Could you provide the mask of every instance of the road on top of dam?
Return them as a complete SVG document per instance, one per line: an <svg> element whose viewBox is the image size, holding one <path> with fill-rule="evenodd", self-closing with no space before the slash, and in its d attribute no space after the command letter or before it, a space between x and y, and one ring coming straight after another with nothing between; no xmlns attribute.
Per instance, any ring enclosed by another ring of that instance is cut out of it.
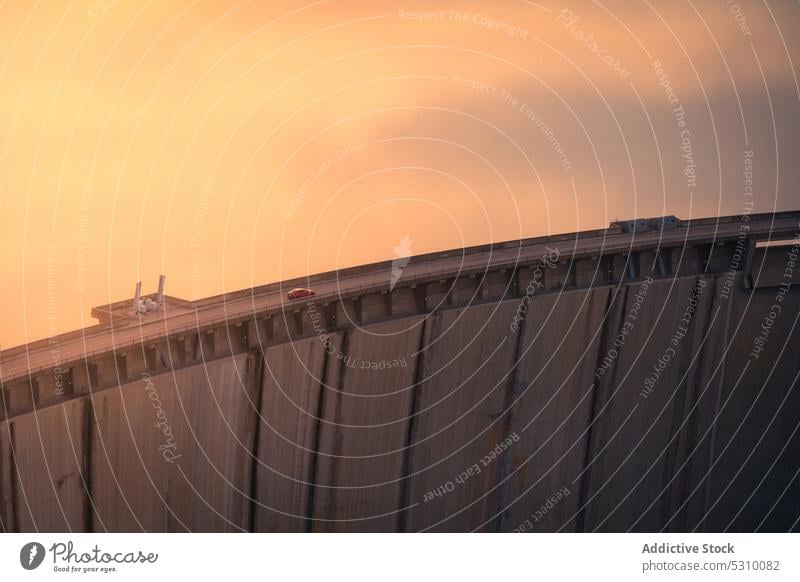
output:
<svg viewBox="0 0 800 582"><path fill-rule="evenodd" d="M370 265L332 272L330 280L312 282L316 296L308 300L290 301L285 296L290 288L307 284L308 278L285 281L265 291L255 288L202 299L191 303L193 310L172 316L168 310L141 316L138 323L133 319L127 318L110 326L98 326L78 335L69 331L59 342L59 336L0 352L0 377L5 382L53 366L52 346L58 345L58 358L61 363L75 361L98 353L111 351L171 334L196 331L203 327L228 320L235 321L270 310L282 309L289 312L311 303L325 303L340 297L388 288L390 278L383 263L377 263L374 270L361 272ZM563 257L617 253L661 246L673 246L685 243L714 242L736 236L740 233L740 221L719 222L715 220L662 231L651 231L634 234L604 232L583 239L580 232L569 238L552 241L546 237L501 243L488 250L470 253L470 248L442 252L416 262L412 261L403 269L402 281L407 284L420 280L434 280L439 277L476 273L506 265L524 264L552 251ZM759 219L754 216L749 223L748 237L755 238L796 236L798 229L797 217L777 218L767 215Z"/></svg>

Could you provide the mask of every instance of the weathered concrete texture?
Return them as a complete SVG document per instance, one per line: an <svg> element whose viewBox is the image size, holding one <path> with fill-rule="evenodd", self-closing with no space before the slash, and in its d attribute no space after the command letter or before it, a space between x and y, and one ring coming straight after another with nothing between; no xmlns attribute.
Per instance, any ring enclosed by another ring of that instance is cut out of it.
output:
<svg viewBox="0 0 800 582"><path fill-rule="evenodd" d="M260 380L261 376L260 361L256 357L239 356L213 362L181 379L178 393L182 420L185 424L180 439L186 443L186 451L175 461L181 475L172 505L178 522L185 524L194 532L211 531L241 531L250 529L251 496L253 457Z"/></svg>
<svg viewBox="0 0 800 582"><path fill-rule="evenodd" d="M92 399L93 410L90 472L95 510L92 530L97 531L167 531L167 485L171 471L158 448L162 443L162 436L155 427L156 418L153 403L144 391L145 382L140 381L96 394ZM171 393L175 388L165 385L166 376L161 376L155 384L161 406L170 420L174 420L176 411Z"/></svg>
<svg viewBox="0 0 800 582"><path fill-rule="evenodd" d="M25 415L11 421L12 438L10 442L14 449L11 468L14 475L14 487L17 492L25 492L16 496L13 510L15 531L65 532L70 531L85 531L87 497L84 482L85 471L84 466L86 400L74 400L67 403ZM11 451L4 447L2 455L5 459ZM5 434L7 444L7 430L4 425L1 429Z"/></svg>
<svg viewBox="0 0 800 582"><path fill-rule="evenodd" d="M502 510L501 531L523 530L528 531L574 531L579 497L579 485L573 482L581 475L586 454L587 428L591 415L592 395L606 309L613 290L609 287L593 290L585 290L535 297L526 310L522 340L509 428L509 433L518 435L521 439L509 449L508 478L498 490L497 508ZM547 502L555 495L558 503Z"/></svg>
<svg viewBox="0 0 800 582"><path fill-rule="evenodd" d="M583 508L578 514L578 529L593 531L658 531L680 508L687 490L691 490L691 479L707 459L707 450L696 449L696 437L709 419L704 413L712 405L715 391L707 362L718 361L724 330L724 314L717 309L714 278L663 280L651 283L635 321L628 316L635 310L636 296L643 289L637 284L627 286L617 295L606 329L601 355L607 354L626 325L628 330L612 369L597 381L586 465L580 488L580 502ZM691 305L691 321L683 319ZM657 374L654 370L660 360L664 363Z"/></svg>
<svg viewBox="0 0 800 582"><path fill-rule="evenodd" d="M95 510L93 529L100 531L237 531L249 527L249 495L252 461L248 448L252 446L255 421L254 393L246 387L255 373L253 356L241 355L234 358L220 360L127 384L118 389L101 392L92 397L94 420L92 426L91 483Z"/></svg>
<svg viewBox="0 0 800 582"><path fill-rule="evenodd" d="M707 531L788 531L794 523L794 531L800 531L797 519L800 514L800 389L798 385L800 342L800 291L796 286L779 301L779 287L756 290L748 306L749 292L737 290L733 298L735 308L730 327L734 342L726 359L724 388L721 396L713 456L714 467L708 482L709 515L701 528ZM755 357L751 355L759 338L766 338L762 351ZM776 313L773 323L769 324L771 312Z"/></svg>
<svg viewBox="0 0 800 582"><path fill-rule="evenodd" d="M257 531L284 532L305 531L311 503L311 487L316 461L315 455L318 426L320 387L325 373L326 349L330 349L317 336L307 339L266 349L261 400L255 499L253 527ZM328 346L340 345L340 334L331 334Z"/></svg>
<svg viewBox="0 0 800 582"><path fill-rule="evenodd" d="M445 274L411 286L329 300L289 302L282 314L265 310L255 319L163 336L57 370L10 378L1 388L13 418L0 424L0 531L492 531L782 531L800 529L800 357L800 292L787 272L788 248L768 251L769 268L756 283L751 263L765 254L745 255L739 272L731 263L733 244L720 247L705 240L687 247L584 257L555 267L541 263L495 269L490 276ZM709 223L705 237L717 234Z"/></svg>
<svg viewBox="0 0 800 582"><path fill-rule="evenodd" d="M328 378L325 390L323 416L324 421L320 426L313 531L396 531L401 516L403 484L402 480L407 452L408 429L415 391L414 375L424 320L421 316L368 326L347 332L341 351L329 356Z"/></svg>
<svg viewBox="0 0 800 582"><path fill-rule="evenodd" d="M469 531L481 525L493 506L491 491L501 473L502 457L490 457L497 445L505 439L503 412L518 334L511 327L518 300L438 313L430 318L420 374L421 382L413 426L408 503L412 506L408 511L406 529L412 531L431 529L438 531ZM450 490L439 496L433 494L440 486ZM460 484L455 480L467 471Z"/></svg>

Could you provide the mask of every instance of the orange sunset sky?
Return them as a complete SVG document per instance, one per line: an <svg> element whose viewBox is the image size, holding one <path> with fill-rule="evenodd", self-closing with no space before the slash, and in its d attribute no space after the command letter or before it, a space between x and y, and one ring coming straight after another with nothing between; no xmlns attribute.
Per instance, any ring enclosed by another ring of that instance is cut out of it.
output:
<svg viewBox="0 0 800 582"><path fill-rule="evenodd" d="M192 299L312 273L391 258L395 244L408 235L413 253L606 226L611 219L674 214L684 219L743 212L745 155L752 150L755 212L799 208L800 93L794 68L800 61L800 6L797 2L653 1L570 2L484 1L150 2L83 0L71 2L0 2L0 296L3 349L91 324L90 307L132 297L137 279L152 293L159 273L167 274L167 294Z"/></svg>

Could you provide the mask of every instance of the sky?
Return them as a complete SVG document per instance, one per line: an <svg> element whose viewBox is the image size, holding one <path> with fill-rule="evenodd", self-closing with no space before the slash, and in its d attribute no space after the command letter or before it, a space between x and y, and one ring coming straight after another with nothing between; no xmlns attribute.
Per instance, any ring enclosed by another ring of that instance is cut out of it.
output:
<svg viewBox="0 0 800 582"><path fill-rule="evenodd" d="M611 220L672 214L684 219L742 213L751 199L756 212L800 209L800 96L796 67L800 60L800 4L794 1L549 2L499 1L132 2L125 0L77 0L73 2L2 2L0 17L0 345L3 349L91 325L90 307L132 297L136 280L153 293L160 273L167 275L167 294L191 300L281 280L392 258L398 244L413 254L534 236L605 227Z"/></svg>

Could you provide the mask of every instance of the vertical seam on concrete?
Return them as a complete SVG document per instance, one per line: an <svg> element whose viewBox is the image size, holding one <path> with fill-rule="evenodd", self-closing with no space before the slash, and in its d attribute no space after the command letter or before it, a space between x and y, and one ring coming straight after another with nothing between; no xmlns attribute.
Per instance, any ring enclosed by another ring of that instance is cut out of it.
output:
<svg viewBox="0 0 800 582"><path fill-rule="evenodd" d="M589 423L587 430L583 464L585 472L581 478L578 503L579 511L575 519L575 532L581 532L585 530L586 515L587 511L586 500L592 471L589 465L591 458L595 416L597 411L603 379L595 378L590 404ZM606 306L604 314L604 324L600 339L597 358L594 369L599 370L602 360L607 349L609 337L608 330L613 309L617 299L622 295L622 307L619 312L623 315L615 329L618 334L624 319L624 308L626 304L629 285L624 285L618 292L609 292L606 301ZM614 362L608 381L613 386L617 362Z"/></svg>
<svg viewBox="0 0 800 582"><path fill-rule="evenodd" d="M306 532L311 532L316 490L319 450L321 432L322 418L324 411L326 388L325 382L328 368L329 356L326 349L323 349L322 356L323 360L320 378L315 424L314 441L311 456L311 464L309 472L309 489L305 512L306 523L305 528Z"/></svg>
<svg viewBox="0 0 800 582"><path fill-rule="evenodd" d="M695 345L698 338L696 333L697 323L700 314L699 309L691 318L687 329L686 338L690 353L681 352L685 361L681 362L679 370L686 370L683 381L677 386L673 394L672 413L672 419L668 436L672 441L665 451L661 475L662 483L669 483L664 488L663 500L661 504L661 523L665 523L674 515L671 506L672 492L678 485L675 473L682 441L681 434L691 430L691 423L686 418L687 398L694 398L698 391L690 392L689 387L697 384L698 376L701 376L704 362L705 346ZM707 329L713 318L714 299L716 295L716 277L712 277L710 292L704 294L698 302L698 308L706 298L711 297L706 310L704 324ZM692 297L697 289L700 279L698 278L692 288ZM697 351L694 366L691 365L692 356ZM680 431L680 426L685 423L684 429ZM699 337L701 342L704 335L701 333Z"/></svg>
<svg viewBox="0 0 800 582"><path fill-rule="evenodd" d="M424 350L426 338L429 330L428 319L424 317L417 349L417 359L411 385L412 394L409 407L407 428L401 473L402 477L398 507L397 532L405 532L408 524L408 519L410 496L410 477L412 458L412 448L414 433L416 428L415 415L419 407L420 394L421 390L419 385L424 368L425 354Z"/></svg>
<svg viewBox="0 0 800 582"><path fill-rule="evenodd" d="M328 502L325 514L327 519L333 519L336 496L336 491L335 487L336 479L336 471L341 453L343 436L340 429L345 381L345 377L347 366L346 361L350 361L347 355L349 344L349 334L346 330L343 334L341 349L341 353L345 355L340 365L337 384L336 401L334 416L334 423L332 428L333 440L333 450L329 466L328 486L329 490L328 498Z"/></svg>
<svg viewBox="0 0 800 582"><path fill-rule="evenodd" d="M735 297L732 293L728 298L728 303L725 320L722 342L723 352L720 357L718 389L715 398L711 431L709 442L708 463L709 471L706 477L703 507L705 516L701 525L701 531L705 533L710 498L711 480L712 477L710 469L714 461L714 451L716 444L716 434L719 420L718 416L721 403L721 399L724 388L725 374L725 370L727 363L727 353L728 339L732 306ZM716 277L715 279L715 297L716 295Z"/></svg>
<svg viewBox="0 0 800 582"><path fill-rule="evenodd" d="M85 421L83 433L84 440L83 447L83 481L85 497L84 510L84 529L87 533L93 531L93 522L92 518L94 510L94 504L92 495L91 462L92 425L93 417L93 404L91 398L88 398L85 406L86 410L84 415Z"/></svg>
<svg viewBox="0 0 800 582"><path fill-rule="evenodd" d="M521 315L516 338L512 366L509 372L509 378L503 405L503 409L506 413L506 417L503 421L502 428L502 434L504 439L510 438L513 412L512 407L516 395L517 381L517 372L520 366L520 355L522 343L525 334L527 310L523 310ZM506 487L504 481L508 475L511 459L510 446L502 452L498 470L498 476L496 492L494 496L493 513L499 517L495 520L496 526L494 531L501 532L504 519L504 503L505 497L504 492Z"/></svg>
<svg viewBox="0 0 800 582"><path fill-rule="evenodd" d="M262 410L264 383L265 355L263 350L258 350L254 357L256 369L251 376L252 380L258 382L257 387L255 414L255 424L253 437L251 470L250 483L250 513L248 521L248 531L254 532L256 525L256 517L258 509L257 499L257 482L260 453L260 430L262 418Z"/></svg>

